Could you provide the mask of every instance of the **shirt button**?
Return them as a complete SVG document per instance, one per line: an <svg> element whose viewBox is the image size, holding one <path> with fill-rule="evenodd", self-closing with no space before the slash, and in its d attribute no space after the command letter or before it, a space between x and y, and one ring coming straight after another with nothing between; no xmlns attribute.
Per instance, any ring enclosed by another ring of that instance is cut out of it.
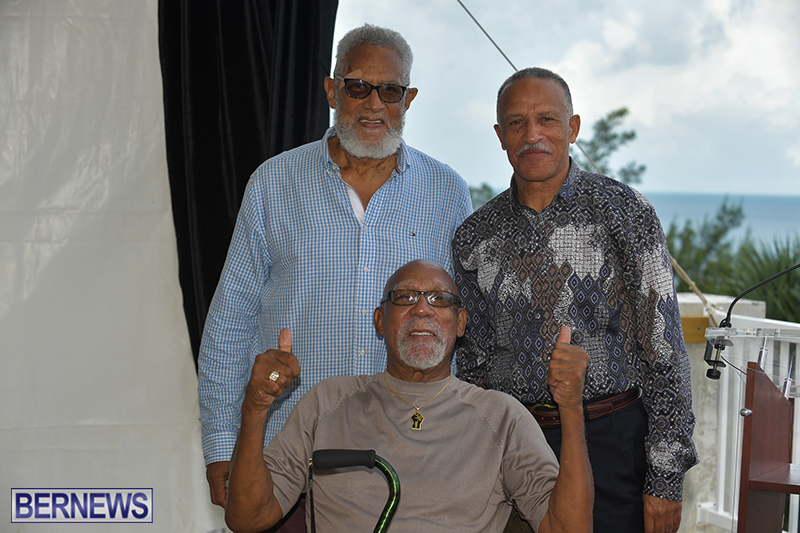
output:
<svg viewBox="0 0 800 533"><path fill-rule="evenodd" d="M535 312L535 319L537 319L537 320L541 318L541 314L537 312L536 314Z"/></svg>
<svg viewBox="0 0 800 533"><path fill-rule="evenodd" d="M370 269L367 267L363 267L363 271L366 272Z"/></svg>
<svg viewBox="0 0 800 533"><path fill-rule="evenodd" d="M359 355L363 355L365 354L365 350L361 349L359 353L361 354Z"/></svg>
<svg viewBox="0 0 800 533"><path fill-rule="evenodd" d="M361 309L362 314L366 314L367 313L367 309L366 308L362 308L362 311Z"/></svg>

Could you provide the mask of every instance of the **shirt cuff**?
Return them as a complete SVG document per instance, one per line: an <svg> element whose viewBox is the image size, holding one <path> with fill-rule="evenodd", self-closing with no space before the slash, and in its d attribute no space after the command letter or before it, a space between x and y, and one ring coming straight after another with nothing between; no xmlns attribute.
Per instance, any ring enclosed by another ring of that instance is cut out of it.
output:
<svg viewBox="0 0 800 533"><path fill-rule="evenodd" d="M237 438L237 433L221 432L210 435L204 435L202 442L205 463L207 467L210 463L222 461L230 461Z"/></svg>
<svg viewBox="0 0 800 533"><path fill-rule="evenodd" d="M682 501L682 496L685 473L679 473L662 470L657 468L649 467L645 478L644 493L653 496L660 498L678 502Z"/></svg>

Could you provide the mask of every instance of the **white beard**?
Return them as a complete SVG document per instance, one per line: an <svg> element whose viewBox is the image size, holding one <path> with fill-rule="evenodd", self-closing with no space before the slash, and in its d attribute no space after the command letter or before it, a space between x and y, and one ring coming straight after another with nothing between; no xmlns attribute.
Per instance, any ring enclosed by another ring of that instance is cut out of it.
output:
<svg viewBox="0 0 800 533"><path fill-rule="evenodd" d="M431 351L424 352L418 346L414 346L408 336L408 331L419 325L419 322L407 322L400 332L400 338L397 349L399 357L402 362L410 367L422 370L426 370L438 366L443 360L446 354L447 346L443 330L436 324L425 324L428 328L434 330L435 336L435 345L429 349Z"/></svg>
<svg viewBox="0 0 800 533"><path fill-rule="evenodd" d="M366 158L380 160L385 159L397 153L400 148L405 119L404 112L401 107L400 125L396 127L391 125L386 120L387 129L383 137L379 142L371 144L363 144L356 131L357 117L347 123L343 121L337 102L337 107L334 111L334 125L337 136L342 147L348 154L359 159Z"/></svg>

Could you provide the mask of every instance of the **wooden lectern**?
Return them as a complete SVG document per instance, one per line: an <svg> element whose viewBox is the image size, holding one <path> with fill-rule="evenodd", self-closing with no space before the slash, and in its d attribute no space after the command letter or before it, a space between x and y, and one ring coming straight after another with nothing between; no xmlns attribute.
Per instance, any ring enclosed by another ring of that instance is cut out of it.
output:
<svg viewBox="0 0 800 533"><path fill-rule="evenodd" d="M800 464L792 464L793 400L788 400L755 362L748 362L747 369L745 409L752 412L744 420L742 449L741 478L739 492L738 533L781 533L786 502L785 494L800 494Z"/></svg>

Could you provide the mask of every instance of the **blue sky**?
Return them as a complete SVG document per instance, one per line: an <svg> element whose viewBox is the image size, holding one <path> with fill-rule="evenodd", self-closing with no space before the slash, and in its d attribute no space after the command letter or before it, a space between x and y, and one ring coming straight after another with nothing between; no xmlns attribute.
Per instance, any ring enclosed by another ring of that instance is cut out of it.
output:
<svg viewBox="0 0 800 533"><path fill-rule="evenodd" d="M623 128L636 130L638 138L616 154L613 169L633 160L648 166L638 189L644 192L677 192L800 195L800 1L794 0L681 0L665 3L626 0L551 2L532 0L461 0L518 68L540 65L560 73L571 86L576 113L582 116L581 138L590 139L592 122L612 110L626 105L631 112ZM406 142L453 166L472 186L486 182L496 189L506 189L512 172L493 130L496 89L514 71L455 0L340 0L335 39L354 26L367 22L397 29L409 42L415 54L411 84L421 89L407 114Z"/></svg>

